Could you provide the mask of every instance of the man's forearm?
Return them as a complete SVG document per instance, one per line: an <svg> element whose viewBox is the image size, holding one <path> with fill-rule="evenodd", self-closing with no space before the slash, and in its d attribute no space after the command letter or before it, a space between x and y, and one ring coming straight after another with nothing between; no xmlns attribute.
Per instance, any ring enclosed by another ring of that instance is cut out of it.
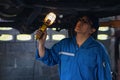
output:
<svg viewBox="0 0 120 80"><path fill-rule="evenodd" d="M39 56L41 57L44 57L45 51L45 47L41 45L40 44L38 48L39 52Z"/></svg>

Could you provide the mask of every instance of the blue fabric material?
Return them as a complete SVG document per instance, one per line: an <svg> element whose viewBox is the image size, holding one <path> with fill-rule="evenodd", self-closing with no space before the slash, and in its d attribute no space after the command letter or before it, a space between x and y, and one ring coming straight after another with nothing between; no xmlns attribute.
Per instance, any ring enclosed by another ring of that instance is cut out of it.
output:
<svg viewBox="0 0 120 80"><path fill-rule="evenodd" d="M38 50L37 49L36 55L36 59L41 61L50 66L58 64L59 66L59 68L60 80L112 80L111 77L110 63L109 58L107 51L106 51L104 46L100 43L96 41L91 37L89 37L79 48L77 45L75 37L71 38L67 38L62 40L58 43L56 44L50 49L45 48L45 56L41 58L40 57L38 54Z"/></svg>

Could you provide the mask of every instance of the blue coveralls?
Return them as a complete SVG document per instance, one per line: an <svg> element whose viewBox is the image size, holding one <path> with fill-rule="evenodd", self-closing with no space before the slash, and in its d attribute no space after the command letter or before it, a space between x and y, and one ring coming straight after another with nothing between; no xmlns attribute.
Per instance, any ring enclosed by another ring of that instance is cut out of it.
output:
<svg viewBox="0 0 120 80"><path fill-rule="evenodd" d="M76 38L74 37L70 38L66 38L57 43L50 49L45 48L45 55L41 59L40 55L39 57L38 48L36 54L36 59L41 61L50 66L58 64L59 68L60 78L60 80L112 80L111 78L111 74L110 63L108 54L103 45L95 40L91 37L89 37L79 48L76 42Z"/></svg>

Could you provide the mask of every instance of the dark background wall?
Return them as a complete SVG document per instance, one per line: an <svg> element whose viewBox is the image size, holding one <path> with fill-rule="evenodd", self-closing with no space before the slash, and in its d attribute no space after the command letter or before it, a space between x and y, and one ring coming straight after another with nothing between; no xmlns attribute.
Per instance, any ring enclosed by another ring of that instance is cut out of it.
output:
<svg viewBox="0 0 120 80"><path fill-rule="evenodd" d="M13 30L11 31L7 31L5 32L13 35L13 40L9 41L0 41L0 80L59 80L59 75L57 67L57 65L55 66L50 67L46 65L39 61L35 60L35 54L37 46L37 42L34 38L34 32L32 35L31 33L32 39L28 41L22 41L16 40L16 35L20 33L16 32L16 31L17 30ZM46 42L45 46L48 48L49 48L55 43L59 41L55 41L51 40L52 36L50 35L53 35L53 32L56 34L64 34L66 37L67 35L66 31L58 32L56 32L49 30L48 32L49 38ZM2 30L1 33L3 33Z"/></svg>
<svg viewBox="0 0 120 80"><path fill-rule="evenodd" d="M49 67L40 62L35 60L35 52L36 48L35 46L35 42L3 42L5 43L1 42L0 43L0 80L58 80L58 77L57 66L51 67Z"/></svg>

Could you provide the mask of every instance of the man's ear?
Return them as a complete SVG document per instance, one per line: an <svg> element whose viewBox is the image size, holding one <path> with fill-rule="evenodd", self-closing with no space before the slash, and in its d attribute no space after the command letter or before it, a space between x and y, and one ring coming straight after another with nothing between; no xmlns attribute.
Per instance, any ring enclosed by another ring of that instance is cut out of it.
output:
<svg viewBox="0 0 120 80"><path fill-rule="evenodd" d="M95 32L97 30L93 28L92 27L91 34Z"/></svg>

